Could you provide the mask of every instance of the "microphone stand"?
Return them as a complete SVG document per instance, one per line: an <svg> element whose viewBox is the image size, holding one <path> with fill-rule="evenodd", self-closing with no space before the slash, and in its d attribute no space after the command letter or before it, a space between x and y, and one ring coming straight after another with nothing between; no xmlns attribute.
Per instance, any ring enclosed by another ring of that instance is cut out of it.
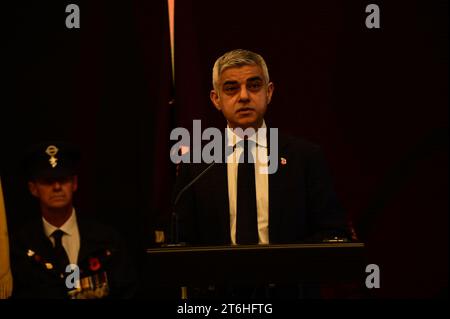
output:
<svg viewBox="0 0 450 319"><path fill-rule="evenodd" d="M183 187L176 197L173 205L171 219L171 238L170 243L165 246L169 247L180 246L185 246L185 243L180 243L179 240L178 213L177 215L176 208L177 204L184 193L198 180L217 163L213 162L208 165L206 169L205 169L190 182L185 186Z"/></svg>
<svg viewBox="0 0 450 319"><path fill-rule="evenodd" d="M176 206L180 199L183 194L195 183L214 166L217 162L212 162L199 174L190 182L185 186L181 190L177 195L174 202L172 209L171 222L171 229L170 240L169 244L165 245L167 247L180 246L184 246L187 244L179 242L178 215L176 211ZM235 151L236 145L230 146L225 147L224 161L230 153L231 155ZM227 141L224 142L227 143Z"/></svg>
<svg viewBox="0 0 450 319"><path fill-rule="evenodd" d="M179 243L179 238L178 215L176 211L176 207L180 199L185 192L205 174L216 164L216 162L212 162L199 174L190 182L185 186L181 190L177 195L174 201L173 207L172 207L170 243L163 246L168 247L179 247L186 246L186 243ZM186 300L188 295L187 286L181 286L181 299ZM236 146L233 146L229 151L233 152ZM226 156L230 153L226 153Z"/></svg>

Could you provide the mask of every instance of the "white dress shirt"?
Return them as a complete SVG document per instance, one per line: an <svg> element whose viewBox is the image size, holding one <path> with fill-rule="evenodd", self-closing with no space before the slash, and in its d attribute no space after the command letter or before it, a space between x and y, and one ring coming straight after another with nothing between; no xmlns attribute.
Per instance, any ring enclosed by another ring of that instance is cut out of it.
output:
<svg viewBox="0 0 450 319"><path fill-rule="evenodd" d="M255 135L247 138L255 143L256 147L252 147L251 151L255 162L255 180L257 208L258 232L258 244L269 244L269 182L267 173L261 173L263 167L267 168L268 164L267 147L267 135L265 122L263 122L262 129L258 129ZM240 156L243 150L241 144L235 147L234 152L227 156L227 165L228 187L229 200L230 222L230 226L231 244L236 245L236 234L237 186L238 164ZM243 139L237 135L228 126L227 131L227 143L231 148Z"/></svg>
<svg viewBox="0 0 450 319"><path fill-rule="evenodd" d="M78 255L80 247L80 237L77 222L75 210L74 208L70 217L62 226L58 228L52 225L42 217L43 224L44 230L45 235L49 238L54 247L55 244L55 240L52 235L54 231L59 229L65 233L62 237L62 244L68 256L69 260L71 264L77 264Z"/></svg>

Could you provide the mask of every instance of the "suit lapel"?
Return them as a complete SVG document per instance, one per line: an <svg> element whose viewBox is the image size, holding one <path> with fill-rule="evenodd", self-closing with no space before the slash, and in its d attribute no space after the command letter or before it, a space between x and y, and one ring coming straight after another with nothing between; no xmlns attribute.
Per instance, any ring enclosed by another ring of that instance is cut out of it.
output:
<svg viewBox="0 0 450 319"><path fill-rule="evenodd" d="M51 242L49 238L45 235L42 220L38 219L29 225L27 230L28 236L28 243L30 243L30 247L26 247L26 249L30 249L34 251L39 255L45 258L53 259L53 247Z"/></svg>
<svg viewBox="0 0 450 319"><path fill-rule="evenodd" d="M231 239L230 232L229 200L228 189L228 176L226 158L226 153L227 145L226 134L224 134L222 140L223 146L222 159L222 163L216 163L215 166L208 175L209 182L206 184L215 189L215 196L213 200L215 200L219 203L223 203L224 204L219 206L215 205L213 206L217 207L217 212L208 212L211 213L217 213L218 227L211 227L211 232L218 232L221 234L211 234L210 238L217 238L224 244L229 244Z"/></svg>
<svg viewBox="0 0 450 319"><path fill-rule="evenodd" d="M98 240L95 238L96 230L91 228L89 223L78 217L78 225L80 237L80 248L78 256L78 263L80 263L88 256L93 252L101 247L97 244Z"/></svg>
<svg viewBox="0 0 450 319"><path fill-rule="evenodd" d="M44 264L49 262L53 264L55 262L54 258L54 251L53 246L49 238L45 235L42 220L41 218L34 219L24 226L20 233L21 233L17 239L18 243L14 248L19 256L23 256L27 255L29 251L33 251L35 255L41 258L32 257L33 263L37 262L40 264L39 268L44 267ZM53 275L57 275L57 272L50 271ZM46 269L46 273L49 271Z"/></svg>
<svg viewBox="0 0 450 319"><path fill-rule="evenodd" d="M218 203L224 203L218 213L219 214L220 228L219 228L222 232L221 236L221 240L223 244L228 244L231 242L230 225L229 195L228 188L228 172L226 160L228 151L226 130L225 128L222 141L223 145L222 162L217 164L217 171L213 173L217 176L217 186L217 193L219 197Z"/></svg>
<svg viewBox="0 0 450 319"><path fill-rule="evenodd" d="M214 239L214 244L230 244L231 239L230 232L230 226L228 184L228 175L226 159L227 147L226 132L222 137L222 145L223 149L222 156L222 161L217 163L201 179L204 179L200 191L205 198L205 203L209 203L206 207L205 215L203 219L207 222L205 225L202 221L202 230L207 238ZM195 174L198 174L208 166L209 164L204 163L199 166L200 170Z"/></svg>

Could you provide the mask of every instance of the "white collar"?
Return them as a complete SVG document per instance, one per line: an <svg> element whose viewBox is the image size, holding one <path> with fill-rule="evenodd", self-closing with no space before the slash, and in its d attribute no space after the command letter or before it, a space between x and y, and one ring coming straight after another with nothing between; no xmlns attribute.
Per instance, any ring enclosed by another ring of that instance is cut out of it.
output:
<svg viewBox="0 0 450 319"><path fill-rule="evenodd" d="M43 217L42 218L45 236L50 237L53 233L54 231L59 229L63 231L66 235L71 235L75 233L77 228L77 222L75 209L73 207L71 215L68 219L62 226L58 228L51 224Z"/></svg>
<svg viewBox="0 0 450 319"><path fill-rule="evenodd" d="M264 119L262 125L257 131L254 135L248 137L248 140L252 141L259 146L267 148L267 129ZM242 138L236 134L234 133L233 129L228 126L230 125L227 125L226 135L227 141L227 146L233 147L242 140Z"/></svg>

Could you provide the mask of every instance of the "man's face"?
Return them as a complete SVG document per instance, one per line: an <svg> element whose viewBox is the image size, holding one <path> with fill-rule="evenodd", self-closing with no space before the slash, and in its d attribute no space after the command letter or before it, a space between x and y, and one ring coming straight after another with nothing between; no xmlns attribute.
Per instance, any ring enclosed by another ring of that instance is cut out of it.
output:
<svg viewBox="0 0 450 319"><path fill-rule="evenodd" d="M48 209L52 209L65 208L72 205L73 194L77 189L77 176L71 176L73 177L55 178L39 178L35 180L28 183L29 189L33 196L39 199L41 206Z"/></svg>
<svg viewBox="0 0 450 319"><path fill-rule="evenodd" d="M210 96L211 100L216 108L222 112L228 123L231 128L239 127L243 129L250 127L257 129L262 125L263 120L268 104L270 103L273 91L273 83L265 83L262 68L256 65L247 65L240 67L233 67L225 69L222 73L219 79L218 88L219 92L212 90Z"/></svg>

